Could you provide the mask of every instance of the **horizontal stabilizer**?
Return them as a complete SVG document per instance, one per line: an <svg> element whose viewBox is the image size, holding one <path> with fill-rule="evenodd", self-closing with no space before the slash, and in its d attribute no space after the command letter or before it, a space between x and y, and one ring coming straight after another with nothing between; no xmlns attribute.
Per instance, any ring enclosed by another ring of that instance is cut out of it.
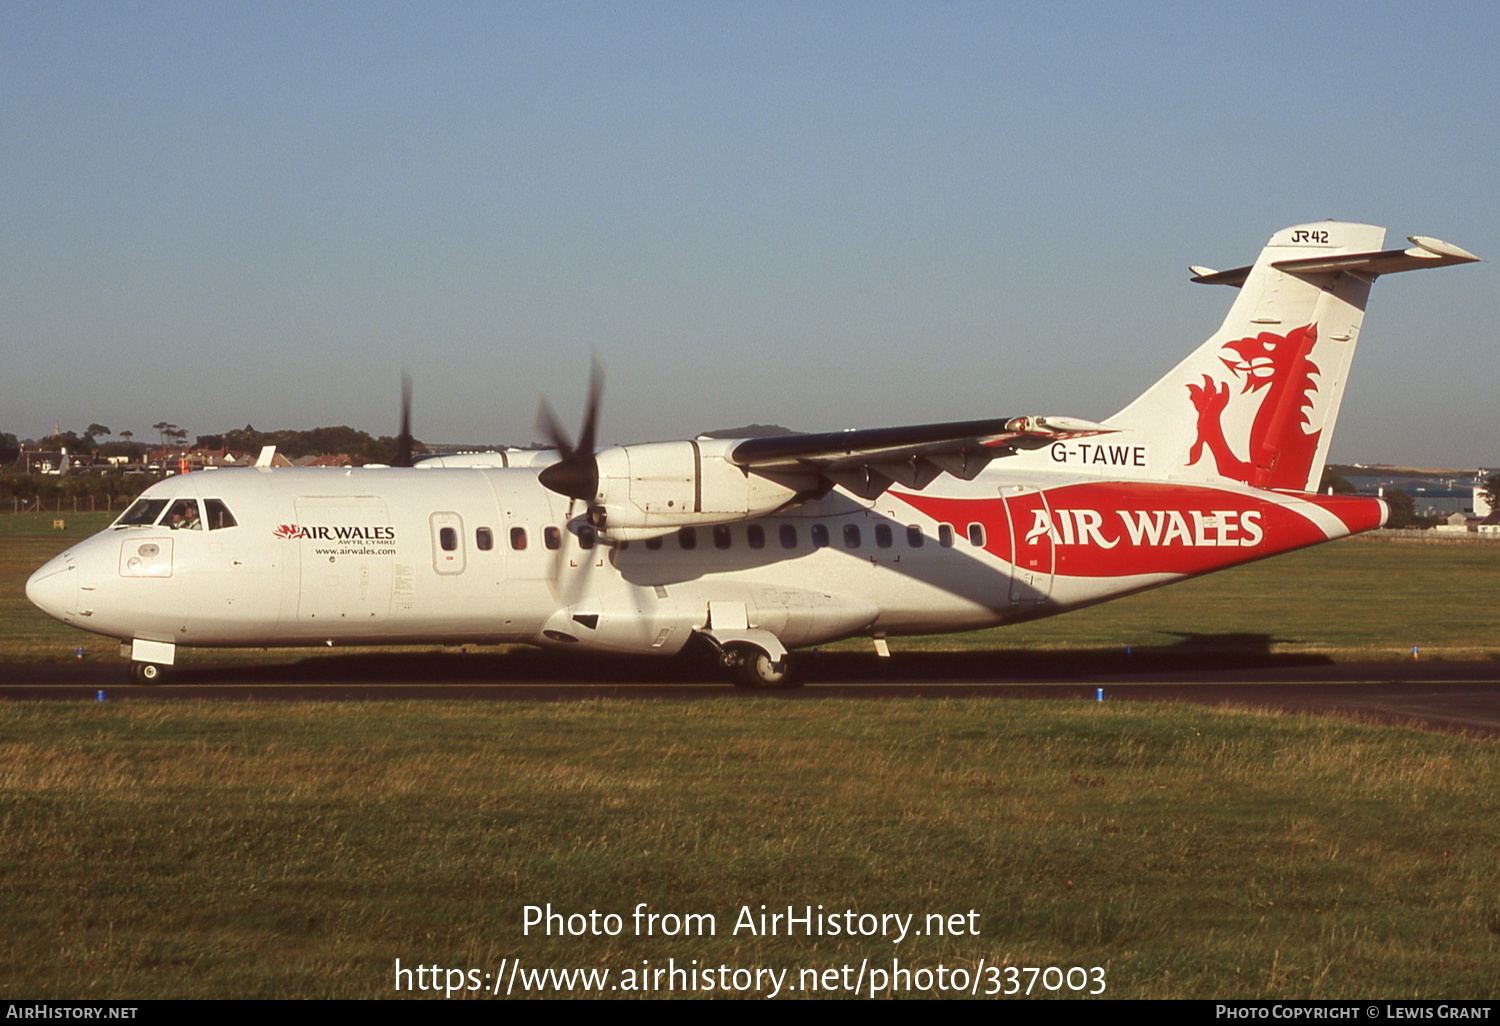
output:
<svg viewBox="0 0 1500 1026"><path fill-rule="evenodd" d="M1286 273L1308 274L1349 272L1371 280L1383 274L1477 262L1480 258L1457 246L1429 237L1414 236L1407 239L1413 244L1411 248L1291 259L1275 261L1270 265ZM1238 287L1243 285L1253 267L1247 266L1220 272L1200 266L1190 266L1193 282L1203 284L1222 284Z"/></svg>
<svg viewBox="0 0 1500 1026"><path fill-rule="evenodd" d="M1289 273L1351 272L1372 278L1382 274L1476 262L1479 258L1456 246L1435 239L1413 236L1408 239L1414 247L1403 250L1390 250L1372 253L1275 261L1272 266Z"/></svg>

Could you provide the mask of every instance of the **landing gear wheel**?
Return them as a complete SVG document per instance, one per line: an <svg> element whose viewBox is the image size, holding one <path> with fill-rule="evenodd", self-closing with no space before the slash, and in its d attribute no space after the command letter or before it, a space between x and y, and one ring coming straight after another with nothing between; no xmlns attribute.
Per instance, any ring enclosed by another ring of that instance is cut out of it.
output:
<svg viewBox="0 0 1500 1026"><path fill-rule="evenodd" d="M130 674L134 683L142 685L152 685L162 683L164 668L158 664L137 661L130 664Z"/></svg>
<svg viewBox="0 0 1500 1026"><path fill-rule="evenodd" d="M794 686L790 670L790 659L786 657L779 661L773 661L768 653L756 646L745 644L728 646L723 655L723 664L732 671L737 685L753 689L780 689Z"/></svg>

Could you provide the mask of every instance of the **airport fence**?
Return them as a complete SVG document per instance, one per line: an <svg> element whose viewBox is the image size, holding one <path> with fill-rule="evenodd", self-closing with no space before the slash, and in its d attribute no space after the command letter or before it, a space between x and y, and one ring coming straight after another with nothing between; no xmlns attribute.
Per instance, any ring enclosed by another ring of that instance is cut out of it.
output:
<svg viewBox="0 0 1500 1026"><path fill-rule="evenodd" d="M1439 531L1435 529L1379 529L1353 536L1348 540L1368 542L1391 542L1421 544L1494 544L1500 541L1500 535L1491 533Z"/></svg>
<svg viewBox="0 0 1500 1026"><path fill-rule="evenodd" d="M0 473L0 512L39 514L110 512L124 509L143 491L156 482L156 478L140 474L120 475L83 474L53 476Z"/></svg>
<svg viewBox="0 0 1500 1026"><path fill-rule="evenodd" d="M49 514L111 512L124 509L134 498L95 494L56 496L48 498L11 496L8 510L0 509L11 514Z"/></svg>

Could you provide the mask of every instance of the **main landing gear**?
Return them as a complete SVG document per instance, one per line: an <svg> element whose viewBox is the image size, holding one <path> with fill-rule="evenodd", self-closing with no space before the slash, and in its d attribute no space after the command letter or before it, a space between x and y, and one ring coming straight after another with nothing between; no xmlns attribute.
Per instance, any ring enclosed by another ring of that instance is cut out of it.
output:
<svg viewBox="0 0 1500 1026"><path fill-rule="evenodd" d="M732 672L737 686L755 689L781 689L796 686L791 673L789 655L776 662L763 648L747 643L736 643L723 646L720 657L721 665Z"/></svg>

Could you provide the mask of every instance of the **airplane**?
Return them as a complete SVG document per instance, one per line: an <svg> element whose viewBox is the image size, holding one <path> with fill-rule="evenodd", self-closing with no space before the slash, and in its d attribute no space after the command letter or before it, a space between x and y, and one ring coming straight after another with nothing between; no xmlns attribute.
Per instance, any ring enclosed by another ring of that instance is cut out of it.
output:
<svg viewBox="0 0 1500 1026"><path fill-rule="evenodd" d="M741 686L772 689L794 683L788 650L864 635L885 656L891 636L967 631L1041 618L1382 526L1388 511L1382 499L1317 493L1371 285L1382 274L1474 262L1478 257L1440 240L1412 236L1409 248L1385 250L1383 227L1331 221L1292 226L1274 234L1253 265L1224 271L1192 266L1192 281L1239 289L1219 330L1123 410L1101 422L1048 415L739 439L694 439L596 447L601 387L596 365L579 441L574 445L544 402L538 420L554 448L439 458L411 465L334 469L242 468L173 476L149 487L109 528L68 548L31 575L25 590L33 603L59 621L119 640L136 682L158 682L181 647L514 644L666 656L705 646ZM401 464L410 464L410 383L403 386Z"/></svg>

